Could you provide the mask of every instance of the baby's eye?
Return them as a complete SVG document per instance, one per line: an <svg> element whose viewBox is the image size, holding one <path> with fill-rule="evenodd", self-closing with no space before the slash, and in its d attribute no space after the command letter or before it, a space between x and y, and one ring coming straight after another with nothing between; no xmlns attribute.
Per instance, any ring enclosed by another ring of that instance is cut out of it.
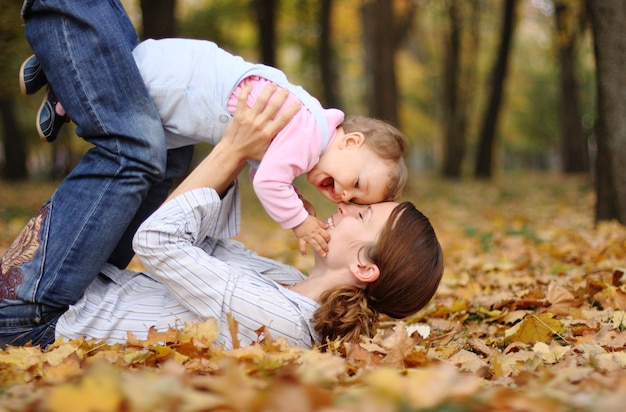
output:
<svg viewBox="0 0 626 412"><path fill-rule="evenodd" d="M355 188L359 188L360 186L360 182L361 181L357 180L354 185Z"/></svg>

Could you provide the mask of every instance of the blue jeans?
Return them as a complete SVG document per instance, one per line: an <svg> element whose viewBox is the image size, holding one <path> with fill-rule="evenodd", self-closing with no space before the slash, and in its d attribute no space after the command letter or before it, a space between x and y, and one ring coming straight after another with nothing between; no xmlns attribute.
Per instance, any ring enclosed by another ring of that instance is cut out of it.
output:
<svg viewBox="0 0 626 412"><path fill-rule="evenodd" d="M98 274L101 267L108 261L120 267L126 266L132 257L131 240L136 228L166 197L173 177L182 175L190 164L193 147L167 151L164 131L157 111L147 92L132 55L132 50L138 43L137 34L119 0L26 0L23 10L26 37L39 60L53 89L77 127L77 134L94 145L27 226L0 261L0 347L29 343L45 346L54 340L54 327L59 316L82 296L86 288Z"/></svg>

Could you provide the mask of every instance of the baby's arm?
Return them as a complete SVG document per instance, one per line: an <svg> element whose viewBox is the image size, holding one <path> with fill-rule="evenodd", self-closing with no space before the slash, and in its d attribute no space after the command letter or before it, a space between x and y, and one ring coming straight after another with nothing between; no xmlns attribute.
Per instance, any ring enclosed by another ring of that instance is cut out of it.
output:
<svg viewBox="0 0 626 412"><path fill-rule="evenodd" d="M298 197L302 202L303 204L304 209L306 210L308 214L312 216L316 216L316 213L313 205L306 199L304 197L297 186L296 185L292 185L292 186Z"/></svg>
<svg viewBox="0 0 626 412"><path fill-rule="evenodd" d="M312 216L316 216L316 213L314 208L312 204L307 200L301 196L300 197L301 201L303 202L303 206L308 213L308 214Z"/></svg>
<svg viewBox="0 0 626 412"><path fill-rule="evenodd" d="M256 170L251 168L250 175L256 195L270 217L281 225L284 229L291 228L299 239L299 247L302 254L306 254L306 243L310 244L320 255L325 256L328 249L327 243L330 237L327 231L327 223L321 222L315 218L310 216L315 214L311 204L302 197L293 182L296 177L306 173L317 164L322 148L322 141L316 119L308 108L302 106L300 110L282 130L276 136ZM290 95L284 105L299 101L294 95Z"/></svg>
<svg viewBox="0 0 626 412"><path fill-rule="evenodd" d="M304 222L293 228L294 233L299 240L299 249L302 255L306 255L306 246L308 242L320 256L325 257L328 250L328 241L330 240L330 236L328 232L328 223L321 221L313 216L309 215Z"/></svg>

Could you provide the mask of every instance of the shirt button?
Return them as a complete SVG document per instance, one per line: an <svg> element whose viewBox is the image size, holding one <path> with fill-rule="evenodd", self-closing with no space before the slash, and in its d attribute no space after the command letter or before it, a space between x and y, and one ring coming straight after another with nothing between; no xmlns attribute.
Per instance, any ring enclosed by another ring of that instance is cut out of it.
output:
<svg viewBox="0 0 626 412"><path fill-rule="evenodd" d="M229 116L228 116L224 114L223 114L219 116L219 121L222 123L227 123L229 120Z"/></svg>

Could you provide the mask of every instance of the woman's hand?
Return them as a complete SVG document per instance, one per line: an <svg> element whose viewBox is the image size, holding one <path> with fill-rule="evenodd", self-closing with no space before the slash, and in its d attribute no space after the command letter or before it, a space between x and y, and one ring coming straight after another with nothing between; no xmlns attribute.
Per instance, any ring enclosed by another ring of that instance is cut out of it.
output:
<svg viewBox="0 0 626 412"><path fill-rule="evenodd" d="M277 87L273 85L265 88L255 103L251 108L247 108L246 101L250 91L250 87L245 87L239 97L237 110L235 116L226 129L223 137L208 155L170 195L168 200L187 191L202 187L212 188L222 196L243 168L247 160L260 160L263 156L273 138L291 119L300 108L300 104L293 104L279 113L288 95L288 91L282 90L274 94Z"/></svg>
<svg viewBox="0 0 626 412"><path fill-rule="evenodd" d="M283 110L283 105L289 94L286 89L281 89L276 93L277 87L274 83L264 89L252 107L247 107L247 100L252 86L247 85L243 88L239 97L237 109L234 117L228 126L221 141L222 144L229 145L233 151L242 161L253 160L261 160L275 135L290 121L300 108L300 104L293 104Z"/></svg>

